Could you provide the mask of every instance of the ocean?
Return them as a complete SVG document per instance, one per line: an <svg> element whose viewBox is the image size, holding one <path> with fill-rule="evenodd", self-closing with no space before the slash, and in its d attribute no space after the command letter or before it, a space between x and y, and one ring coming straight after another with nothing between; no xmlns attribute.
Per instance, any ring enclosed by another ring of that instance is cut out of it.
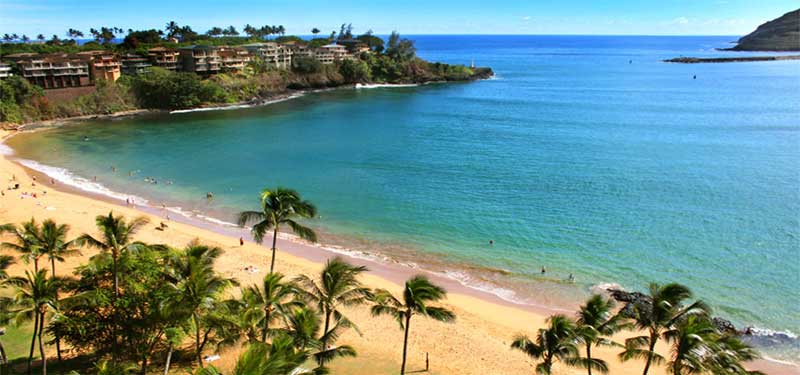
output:
<svg viewBox="0 0 800 375"><path fill-rule="evenodd" d="M737 56L746 54L714 50L730 46L735 37L546 36L419 36L413 36L420 56L428 60L493 67L497 77L480 82L335 90L315 93L261 107L89 121L84 124L15 136L7 143L26 164L85 189L123 199L136 195L141 202L221 223L232 222L236 211L256 208L263 187L290 186L318 205L320 218L309 223L323 233L323 242L380 260L398 262L436 272L514 302L572 308L599 286L618 285L630 290L644 290L649 282L686 284L718 314L741 326L758 327L756 342L770 358L800 363L800 287L800 61L715 64L668 64L660 60L681 56Z"/></svg>

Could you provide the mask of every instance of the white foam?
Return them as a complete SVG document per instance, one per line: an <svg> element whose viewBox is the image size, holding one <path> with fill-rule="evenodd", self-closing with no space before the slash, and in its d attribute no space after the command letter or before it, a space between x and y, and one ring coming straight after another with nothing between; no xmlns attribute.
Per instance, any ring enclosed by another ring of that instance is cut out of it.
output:
<svg viewBox="0 0 800 375"><path fill-rule="evenodd" d="M175 114L195 112L215 111L226 110L231 110L249 108L268 105L290 100L301 97L305 94L299 93L285 97L277 99L272 100L268 100L253 104L245 104L231 105L211 107L199 108L180 110L175 110L168 112L171 114Z"/></svg>
<svg viewBox="0 0 800 375"><path fill-rule="evenodd" d="M66 169L62 168L45 165L32 160L22 159L16 160L26 167L44 174L58 182L84 191L105 196L123 201L129 199L133 199L134 203L138 205L147 205L148 201L143 198L126 194L119 193L111 190L99 183L76 175Z"/></svg>
<svg viewBox="0 0 800 375"><path fill-rule="evenodd" d="M2 155L9 156L14 154L14 150L10 147L3 143L0 143L0 155Z"/></svg>
<svg viewBox="0 0 800 375"><path fill-rule="evenodd" d="M358 83L353 87L356 89L362 89L385 88L393 88L410 87L414 87L421 86L418 84L364 84Z"/></svg>

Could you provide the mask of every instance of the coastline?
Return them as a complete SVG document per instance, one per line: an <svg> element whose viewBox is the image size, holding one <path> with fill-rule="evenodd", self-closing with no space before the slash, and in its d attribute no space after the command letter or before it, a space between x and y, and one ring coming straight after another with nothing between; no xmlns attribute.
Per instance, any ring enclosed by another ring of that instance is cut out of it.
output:
<svg viewBox="0 0 800 375"><path fill-rule="evenodd" d="M428 350L442 367L434 366L435 373L449 374L480 373L530 373L532 362L507 347L511 337L521 331L530 334L542 325L546 316L555 313L573 314L565 309L516 304L487 291L482 291L463 285L456 280L434 272L427 272L430 278L450 291L447 303L457 311L460 320L453 326L421 321L417 323L420 330L411 345L412 355L420 358ZM36 187L49 192L38 199L27 198L18 200L11 194L6 194L0 207L0 217L3 222L19 222L33 216L40 220L50 217L73 226L72 236L82 232L92 232L93 217L111 210L129 216L147 215L153 224L165 220L164 211L155 207L125 207L119 200L59 184L55 186L44 184ZM166 233L149 228L141 233L141 240L180 246L194 238L223 247L227 252L216 268L248 285L264 275L263 271L254 274L243 271L244 265L265 265L268 259L266 248L249 242L240 249L237 237L249 238L244 230L189 217L177 216L170 221ZM316 272L325 260L335 255L345 256L349 262L369 267L370 271L364 280L367 285L397 291L408 276L426 271L401 264L385 263L323 246L312 245L283 234L279 240L278 269L290 275ZM360 357L347 361L361 364L367 359L391 364L399 358L398 333L394 321L368 317L366 309L353 309L352 313L364 333L363 337L350 332L345 335L345 342L352 343L360 353ZM14 174L25 190L31 191L31 176L39 176L38 181L47 181L44 175L20 165L8 155L0 155L1 179ZM600 357L610 362L613 374L637 374L642 366L638 361L618 363L615 349L600 352ZM800 368L762 359L751 366L771 374L800 374ZM87 259L92 254L85 254L81 257L68 260L67 267L71 268ZM580 374L584 371L557 366L561 373ZM17 132L0 131L0 143ZM619 335L618 340L634 335L631 331ZM445 338L430 347L432 338ZM660 351L667 349L665 343L659 343ZM235 354L227 354L224 359L236 358ZM666 373L662 367L653 374ZM12 267L12 274L20 270ZM514 361L507 361L510 354Z"/></svg>

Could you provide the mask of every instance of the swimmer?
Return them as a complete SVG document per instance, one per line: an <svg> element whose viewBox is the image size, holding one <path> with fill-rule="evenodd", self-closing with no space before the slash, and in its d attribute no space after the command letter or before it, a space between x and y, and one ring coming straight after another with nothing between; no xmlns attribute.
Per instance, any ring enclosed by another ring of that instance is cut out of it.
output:
<svg viewBox="0 0 800 375"><path fill-rule="evenodd" d="M494 241L490 239L489 242L490 245L493 245L494 243Z"/></svg>
<svg viewBox="0 0 800 375"><path fill-rule="evenodd" d="M569 282L574 283L575 281L574 275L571 273L570 272L568 279Z"/></svg>
<svg viewBox="0 0 800 375"><path fill-rule="evenodd" d="M207 192L206 198L208 199L212 199L213 197L213 193L211 192Z"/></svg>
<svg viewBox="0 0 800 375"><path fill-rule="evenodd" d="M541 274L544 275L546 274L546 269L543 265L541 269Z"/></svg>

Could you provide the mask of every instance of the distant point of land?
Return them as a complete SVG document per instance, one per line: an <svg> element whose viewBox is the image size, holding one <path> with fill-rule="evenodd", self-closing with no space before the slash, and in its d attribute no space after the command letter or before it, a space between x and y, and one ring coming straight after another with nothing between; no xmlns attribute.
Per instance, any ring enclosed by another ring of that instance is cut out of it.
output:
<svg viewBox="0 0 800 375"><path fill-rule="evenodd" d="M755 31L739 39L738 44L734 47L727 50L736 51L800 51L800 8L799 9L789 12L778 18L760 25Z"/></svg>

